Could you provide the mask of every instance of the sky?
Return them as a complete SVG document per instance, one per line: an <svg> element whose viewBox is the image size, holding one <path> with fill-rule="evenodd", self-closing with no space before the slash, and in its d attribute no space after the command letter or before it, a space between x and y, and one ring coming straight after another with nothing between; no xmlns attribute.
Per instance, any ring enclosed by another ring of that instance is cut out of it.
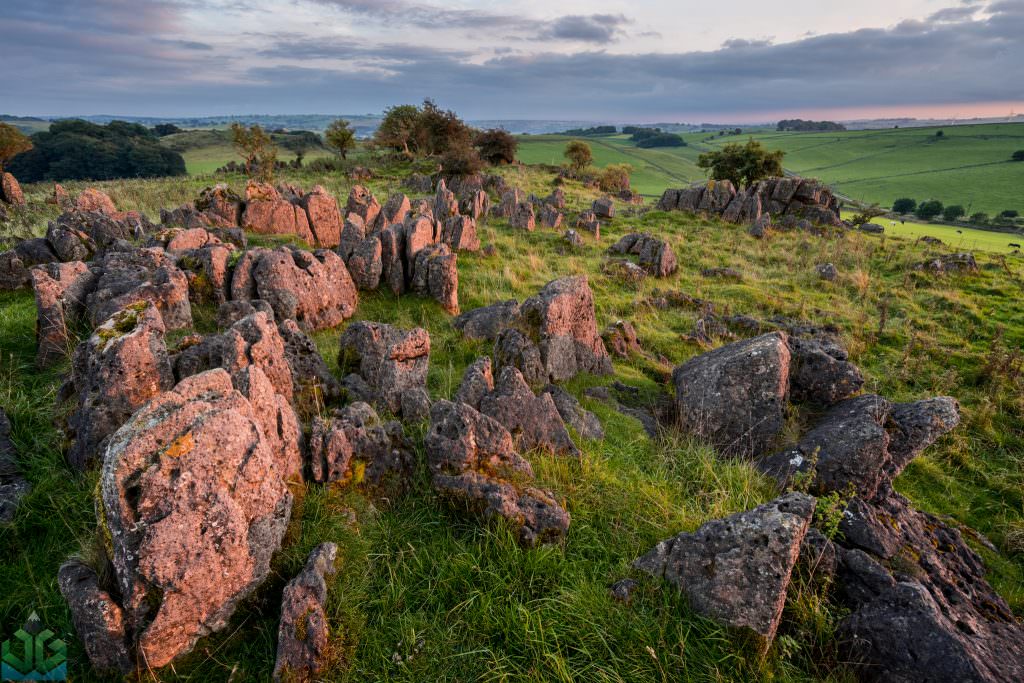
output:
<svg viewBox="0 0 1024 683"><path fill-rule="evenodd" d="M0 95L0 114L55 116L99 114L169 117L239 114L374 114L393 104L418 103L427 97L469 119L538 119L651 122L763 122L781 118L972 117L1024 112L1024 0L797 0L709 2L705 0L520 0L516 2L407 0L1 0L0 40L5 76Z"/></svg>

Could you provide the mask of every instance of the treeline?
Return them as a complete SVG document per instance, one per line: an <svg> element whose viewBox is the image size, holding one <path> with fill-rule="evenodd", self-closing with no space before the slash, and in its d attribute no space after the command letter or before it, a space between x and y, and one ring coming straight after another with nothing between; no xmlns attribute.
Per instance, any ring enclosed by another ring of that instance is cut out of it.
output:
<svg viewBox="0 0 1024 683"><path fill-rule="evenodd" d="M993 217L984 212L976 212L967 217L967 210L961 205L944 205L940 200L932 199L919 202L912 198L903 197L893 201L892 212L903 215L911 214L922 220L929 221L941 218L947 222L955 222L965 220L970 224L979 225L1014 226L1021 214L1015 209L1004 210Z"/></svg>
<svg viewBox="0 0 1024 683"><path fill-rule="evenodd" d="M577 136L591 136L614 135L619 131L615 125L604 125L587 128L579 128L563 131L558 135Z"/></svg>
<svg viewBox="0 0 1024 683"><path fill-rule="evenodd" d="M818 131L843 131L847 130L844 125L830 121L816 121L796 119L790 120L782 120L777 125L777 131L797 131L801 132Z"/></svg>
<svg viewBox="0 0 1024 683"><path fill-rule="evenodd" d="M675 147L681 147L686 146L686 142L677 134L663 132L660 128L652 128L628 126L623 128L623 133L631 135L631 140L640 148Z"/></svg>
<svg viewBox="0 0 1024 683"><path fill-rule="evenodd" d="M131 177L151 177L185 175L186 171L185 162L180 154L161 145L157 134L143 125L117 121L102 126L84 121L71 119L53 122L48 131L35 133L30 138L33 148L14 157L6 168L23 182L78 180L106 180Z"/></svg>

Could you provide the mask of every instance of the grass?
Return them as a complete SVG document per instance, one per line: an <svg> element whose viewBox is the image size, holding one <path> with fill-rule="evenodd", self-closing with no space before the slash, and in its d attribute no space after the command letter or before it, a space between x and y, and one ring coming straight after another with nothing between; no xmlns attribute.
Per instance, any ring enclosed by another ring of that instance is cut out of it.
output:
<svg viewBox="0 0 1024 683"><path fill-rule="evenodd" d="M272 669L281 589L316 543L331 539L340 545L339 573L332 583L328 613L335 659L330 681L849 681L829 637L839 611L811 590L794 585L780 638L763 661L730 632L693 614L676 591L632 572L629 562L664 537L773 498L769 484L744 463L721 462L707 446L672 433L651 441L637 422L585 397L582 404L598 414L608 434L603 441L583 441L580 462L529 453L540 483L565 501L573 521L565 545L524 551L506 527L481 524L440 503L431 491L422 452L412 493L388 506L337 486L300 486L291 527L268 582L241 607L226 630L201 641L193 654L151 677L163 681L264 680ZM619 381L638 386L648 398L664 393L666 372L704 349L682 338L694 327L694 311L654 309L644 302L655 288L670 288L715 301L720 310L765 317L776 314L837 324L868 381L866 389L900 401L950 393L964 405L964 424L916 460L896 483L918 506L978 530L1001 551L983 551L990 580L1018 613L1024 612L1024 455L1024 388L1011 360L1024 343L1024 260L978 251L981 273L972 277L931 278L910 268L934 250L902 236L852 234L823 240L797 231L754 241L741 228L677 213L652 212L603 224L601 243L588 238L582 254L561 255L559 233L513 231L499 219L482 226L481 239L498 247L498 257L459 254L460 299L463 310L513 297L523 299L557 276L585 272L591 279L599 327L623 317L635 323L650 357L616 361L614 377L578 377L566 387L580 398L585 387ZM69 640L74 680L92 680L55 583L56 569L69 554L93 548L96 527L92 499L97 474L78 475L65 466L54 400L66 365L44 373L34 370L34 306L31 292L0 293L0 400L10 413L23 467L34 487L11 528L0 530L8 561L0 566L0 620L7 635L35 608L46 624ZM428 385L433 398L452 396L467 365L490 348L462 339L435 301L377 293L362 296L356 318L427 327L433 340ZM600 273L606 247L632 228L658 232L672 243L682 268L672 278L629 286ZM100 182L122 209L156 211L194 198L208 178ZM42 185L25 187L31 208L19 219L18 232L39 234L57 209L42 203L48 190ZM501 169L510 182L539 195L550 193L553 175L526 166ZM343 200L351 183L342 176L291 172L282 178L306 187L320 183ZM607 585L629 575L642 582L635 602L627 607L609 599ZM408 168L382 169L368 185L381 198L397 188ZM340 328L313 335L335 373ZM742 281L725 283L700 277L701 268L730 265L744 273ZM586 207L596 195L572 182L566 188L571 211ZM832 284L818 279L813 265L833 261L842 275ZM405 426L420 449L425 424ZM791 432L813 418L795 409Z"/></svg>
<svg viewBox="0 0 1024 683"><path fill-rule="evenodd" d="M911 220L898 221L882 217L872 221L885 227L886 234L916 240L925 236L939 238L949 247L958 251L973 250L983 250L996 253L1011 253L1018 248L1009 246L1011 243L1024 244L1024 234L1002 232L919 222ZM856 211L843 211L843 219L850 219Z"/></svg>

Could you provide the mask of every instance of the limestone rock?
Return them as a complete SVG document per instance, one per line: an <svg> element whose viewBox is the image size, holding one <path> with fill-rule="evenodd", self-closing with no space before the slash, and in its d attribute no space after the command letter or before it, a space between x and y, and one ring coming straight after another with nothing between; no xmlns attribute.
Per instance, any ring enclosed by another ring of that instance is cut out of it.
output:
<svg viewBox="0 0 1024 683"><path fill-rule="evenodd" d="M550 394L543 393L536 397L517 368L504 366L493 391L480 399L480 412L493 418L503 425L512 434L516 448L523 450L541 449L557 455L580 455L579 450L572 441Z"/></svg>
<svg viewBox="0 0 1024 683"><path fill-rule="evenodd" d="M373 393L374 402L396 414L400 414L402 409L402 393L417 389L425 389L429 364L430 338L426 330L421 328L405 331L383 323L360 321L350 325L340 336L339 365L343 372L354 371L364 380Z"/></svg>

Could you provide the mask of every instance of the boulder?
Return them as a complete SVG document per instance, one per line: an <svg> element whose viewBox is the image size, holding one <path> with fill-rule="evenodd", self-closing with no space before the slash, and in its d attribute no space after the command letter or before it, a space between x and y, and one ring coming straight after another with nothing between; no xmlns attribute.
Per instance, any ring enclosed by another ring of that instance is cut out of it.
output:
<svg viewBox="0 0 1024 683"><path fill-rule="evenodd" d="M225 184L218 184L213 187L204 188L194 203L195 209L201 213L208 224L221 227L234 227L240 225L244 208L244 201Z"/></svg>
<svg viewBox="0 0 1024 683"><path fill-rule="evenodd" d="M431 407L430 431L425 439L425 447L434 487L442 496L489 519L502 517L516 530L520 543L526 546L559 541L565 537L570 523L569 515L550 493L528 485L533 476L532 466L515 451L511 434L496 421L482 414L465 404L440 400Z"/></svg>
<svg viewBox="0 0 1024 683"><path fill-rule="evenodd" d="M424 216L409 217L404 226L404 267L407 283L413 277L418 253L422 250L438 242L433 220Z"/></svg>
<svg viewBox="0 0 1024 683"><path fill-rule="evenodd" d="M306 213L308 226L312 233L313 240L312 244L322 247L332 248L339 245L342 229L342 219L337 201L322 185L317 185L299 200L299 204Z"/></svg>
<svg viewBox="0 0 1024 683"><path fill-rule="evenodd" d="M216 320L217 327L222 330L230 327L236 322L259 311L265 313L273 320L274 316L273 310L267 302L258 299L248 300L228 301L222 304L218 308Z"/></svg>
<svg viewBox="0 0 1024 683"><path fill-rule="evenodd" d="M274 392L280 395L289 403L293 400L295 389L293 374L300 366L293 369L289 361L285 339L274 321L274 317L262 312L257 312L239 320L223 333L211 349L211 368L222 367L233 376L246 368L256 366L274 388ZM303 342L291 334L292 350L296 356L308 355L308 347L302 352ZM289 327L282 323L282 328L288 331ZM308 382L311 378L307 375L303 378ZM322 373L324 368L318 368Z"/></svg>
<svg viewBox="0 0 1024 683"><path fill-rule="evenodd" d="M286 466L265 435L264 427L251 400L235 389L227 372L217 369L186 379L136 412L110 439L99 484L104 536L108 539L113 574L126 625L139 658L147 667L160 668L192 650L199 638L224 628L238 605L269 575L271 555L279 548L290 517L292 498L284 480ZM251 384L267 383L258 368L249 368Z"/></svg>
<svg viewBox="0 0 1024 683"><path fill-rule="evenodd" d="M933 444L938 438L952 430L960 424L960 408L957 401L950 397L938 397L907 403L892 404L885 427L890 438L888 448L890 459L887 469L890 478L897 476L904 468L926 448Z"/></svg>
<svg viewBox="0 0 1024 683"><path fill-rule="evenodd" d="M606 327L602 333L602 340L612 354L620 358L628 358L632 355L642 353L636 330L630 322L619 320Z"/></svg>
<svg viewBox="0 0 1024 683"><path fill-rule="evenodd" d="M518 206L526 201L526 195L518 188L511 188L500 193L501 199L500 203L492 209L492 214L500 218L511 219Z"/></svg>
<svg viewBox="0 0 1024 683"><path fill-rule="evenodd" d="M513 299L474 309L460 315L453 320L453 326L460 331L467 339L478 339L494 341L501 331L515 323L520 313L519 302Z"/></svg>
<svg viewBox="0 0 1024 683"><path fill-rule="evenodd" d="M380 204L369 190L365 187L361 185L354 185L349 194L344 212L346 217L350 214L354 214L358 215L366 226L373 226L381 209Z"/></svg>
<svg viewBox="0 0 1024 683"><path fill-rule="evenodd" d="M117 245L122 245L123 241L141 240L147 235L155 231L155 227L145 217L137 213L110 214L99 212L86 212L71 210L63 213L50 224L52 229L47 232L54 235L55 240L63 245L62 240L72 239L84 242L84 246L90 253L101 254Z"/></svg>
<svg viewBox="0 0 1024 683"><path fill-rule="evenodd" d="M631 233L624 236L608 249L609 253L620 254L634 254L639 256L639 265L648 273L656 277L667 277L678 270L678 264L674 252L668 243L647 233Z"/></svg>
<svg viewBox="0 0 1024 683"><path fill-rule="evenodd" d="M130 305L146 301L153 303L162 315L164 327L169 330L191 327L192 319L187 276L174 264L172 257L159 248L145 248L126 251L109 251L102 259L95 262L95 269L99 274L95 287L86 297L86 305L93 324L97 325Z"/></svg>
<svg viewBox="0 0 1024 683"><path fill-rule="evenodd" d="M109 215L113 215L117 213L116 207L112 199L106 193L94 188L87 188L78 195L74 203L74 209L79 212L84 213L99 213Z"/></svg>
<svg viewBox="0 0 1024 683"><path fill-rule="evenodd" d="M404 258L406 234L404 224L395 224L386 228L379 233L381 248L382 271L381 282L387 285L391 292L397 296L406 291L406 270Z"/></svg>
<svg viewBox="0 0 1024 683"><path fill-rule="evenodd" d="M545 198L544 203L553 207L558 210L564 210L566 207L566 199L564 190L560 188L555 188L549 196Z"/></svg>
<svg viewBox="0 0 1024 683"><path fill-rule="evenodd" d="M547 228L558 229L561 227L563 220L563 214L553 205L546 203L541 206L539 214L539 219L542 225Z"/></svg>
<svg viewBox="0 0 1024 683"><path fill-rule="evenodd" d="M885 229L882 225L880 225L873 223L864 223L859 226L859 229L863 232L875 234L880 234L884 233Z"/></svg>
<svg viewBox="0 0 1024 683"><path fill-rule="evenodd" d="M395 414L402 414L402 393L426 389L426 378L429 365L430 337L426 330L421 328L405 331L383 323L360 321L350 325L341 335L338 364L343 373L353 371L361 377L371 391L374 402Z"/></svg>
<svg viewBox="0 0 1024 683"><path fill-rule="evenodd" d="M428 246L417 253L413 270L411 290L416 293L432 297L441 304L442 308L451 315L459 314L457 257L445 243Z"/></svg>
<svg viewBox="0 0 1024 683"><path fill-rule="evenodd" d="M839 274L837 269L833 263L823 263L815 266L815 270L819 278L829 282L833 282L837 280Z"/></svg>
<svg viewBox="0 0 1024 683"><path fill-rule="evenodd" d="M519 329L511 327L503 330L499 333L495 341L493 355L496 367L499 371L507 367L512 367L518 369L528 384L537 385L549 381L539 347L532 339Z"/></svg>
<svg viewBox="0 0 1024 683"><path fill-rule="evenodd" d="M289 234L295 235L309 244L315 244L315 238L310 228L306 211L283 197L278 190L269 184L250 180L246 189L246 204L241 219L240 226L247 230L260 234L281 235Z"/></svg>
<svg viewBox="0 0 1024 683"><path fill-rule="evenodd" d="M683 429L707 439L726 455L753 456L765 452L783 427L788 390L791 355L787 343L787 335L781 332L772 332L758 337L729 344L691 359L673 371L677 417Z"/></svg>
<svg viewBox="0 0 1024 683"><path fill-rule="evenodd" d="M384 269L381 240L377 235L371 235L360 242L353 250L347 261L347 267L350 275L356 287L361 290L366 291L376 290L380 284Z"/></svg>
<svg viewBox="0 0 1024 683"><path fill-rule="evenodd" d="M319 545L311 552L302 571L285 586L282 597L281 615L278 630L277 654L273 675L275 681L304 681L311 680L321 673L327 661L329 644L329 630L325 609L328 589L327 578L335 573L335 565L338 549L334 543L328 542Z"/></svg>
<svg viewBox="0 0 1024 683"><path fill-rule="evenodd" d="M804 494L792 493L753 509L708 522L694 532L683 532L660 543L634 563L634 567L672 583L687 596L690 605L697 613L753 635L765 653L774 638L782 615L787 589L815 508L815 499Z"/></svg>
<svg viewBox="0 0 1024 683"><path fill-rule="evenodd" d="M212 245L177 253L175 264L187 275L190 300L194 303L213 303L219 306L227 301L230 294L231 269L230 264L235 252L234 247L217 243Z"/></svg>
<svg viewBox="0 0 1024 683"><path fill-rule="evenodd" d="M26 203L22 190L17 180L12 174L5 172L0 172L0 201L15 206L24 206Z"/></svg>
<svg viewBox="0 0 1024 683"><path fill-rule="evenodd" d="M568 229L563 234L562 241L566 247L573 252L580 252L585 246L583 239L576 230Z"/></svg>
<svg viewBox="0 0 1024 683"><path fill-rule="evenodd" d="M584 211L578 216L575 227L578 229L591 233L596 239L600 239L600 222L594 211Z"/></svg>
<svg viewBox="0 0 1024 683"><path fill-rule="evenodd" d="M60 221L51 221L48 226L45 240L56 256L56 260L63 262L80 261L90 261L97 252L97 245L88 233L72 225L65 224Z"/></svg>
<svg viewBox="0 0 1024 683"><path fill-rule="evenodd" d="M940 255L932 259L917 265L914 269L927 271L936 274L962 273L969 274L973 274L979 271L976 260L972 253L966 252Z"/></svg>
<svg viewBox="0 0 1024 683"><path fill-rule="evenodd" d="M232 288L232 298L259 298L270 304L277 320L294 319L305 331L314 331L336 326L354 314L358 301L357 290L342 259L334 252L326 250L312 252L282 247L272 251L263 251L257 254L250 274L252 285L247 286L244 282L237 283L241 291L254 290L253 295L240 295L235 282L245 272L236 267Z"/></svg>
<svg viewBox="0 0 1024 683"><path fill-rule="evenodd" d="M791 354L790 385L791 398L795 401L808 401L824 405L832 405L857 393L864 385L864 378L857 366L848 361L848 356L845 350L836 343L824 343L816 339L789 336L788 341Z"/></svg>
<svg viewBox="0 0 1024 683"><path fill-rule="evenodd" d="M615 213L615 209L614 200L610 197L606 196L595 200L592 204L592 210L598 219L610 219L614 217Z"/></svg>
<svg viewBox="0 0 1024 683"><path fill-rule="evenodd" d="M491 359L487 356L478 359L465 370L462 380L453 399L456 402L464 403L479 411L482 399L494 390L494 382Z"/></svg>
<svg viewBox="0 0 1024 683"><path fill-rule="evenodd" d="M509 219L509 223L510 227L531 231L535 230L535 215L532 203L523 201L518 203Z"/></svg>
<svg viewBox="0 0 1024 683"><path fill-rule="evenodd" d="M313 418L309 444L310 456L310 473L313 481L332 482L368 488L389 498L407 491L416 461L416 454L412 442L405 437L401 423L397 421L382 422L372 407L365 403L356 402L339 411L335 411L331 419Z"/></svg>
<svg viewBox="0 0 1024 683"><path fill-rule="evenodd" d="M455 251L465 251L476 252L480 250L481 244L477 234L476 224L474 219L467 216L461 216L457 215L445 220L441 233L441 241L449 246Z"/></svg>
<svg viewBox="0 0 1024 683"><path fill-rule="evenodd" d="M462 214L476 222L486 220L490 212L491 205L490 198L486 191L481 189L472 192L462 200L460 208Z"/></svg>
<svg viewBox="0 0 1024 683"><path fill-rule="evenodd" d="M433 217L438 223L443 225L448 219L459 215L459 205L454 192L448 190L445 179L438 180L433 206Z"/></svg>
<svg viewBox="0 0 1024 683"><path fill-rule="evenodd" d="M152 303L142 302L126 307L98 326L90 337L76 347L72 365L72 382L78 397L77 409L68 421L69 432L74 436L74 443L68 454L68 461L74 469L83 470L102 456L106 441L136 410L161 393L174 386L174 378L164 339L165 329L161 315Z"/></svg>
<svg viewBox="0 0 1024 683"><path fill-rule="evenodd" d="M551 396L555 406L565 425L572 428L581 436L588 439L599 440L604 438L604 431L600 421L595 414L583 408L574 396L558 386L550 384L543 388L542 393Z"/></svg>
<svg viewBox="0 0 1024 683"><path fill-rule="evenodd" d="M283 344L284 357L290 370L292 391L297 405L322 404L324 399L333 399L341 396L341 385L331 372L316 345L299 327L295 321L288 319L277 325Z"/></svg>
<svg viewBox="0 0 1024 683"><path fill-rule="evenodd" d="M11 424L4 409L0 407L0 524L9 524L13 519L20 501L31 488L29 484L19 472L17 450L11 438Z"/></svg>
<svg viewBox="0 0 1024 683"><path fill-rule="evenodd" d="M516 449L524 450L541 449L557 455L580 455L579 450L572 441L550 394L543 393L536 397L516 367L504 367L493 390L480 400L480 412L495 419L512 434Z"/></svg>
<svg viewBox="0 0 1024 683"><path fill-rule="evenodd" d="M378 214L373 228L377 233L390 225L404 223L411 210L411 206L409 198L404 193L395 193L390 196Z"/></svg>
<svg viewBox="0 0 1024 683"><path fill-rule="evenodd" d="M339 239L339 244L337 248L337 253L347 262L355 249L367 236L367 228L362 218L355 214L349 214L345 219Z"/></svg>
<svg viewBox="0 0 1024 683"><path fill-rule="evenodd" d="M57 579L58 586L68 605L78 639L83 645L91 666L96 672L107 675L126 674L135 668L133 658L129 649L129 640L124 612L107 591L100 589L97 572L76 558L64 563L59 569Z"/></svg>
<svg viewBox="0 0 1024 683"><path fill-rule="evenodd" d="M70 355L71 330L85 315L87 293L95 286L96 277L83 262L55 263L33 267L31 274L37 312L36 332L37 352L36 362L39 367L46 367Z"/></svg>

